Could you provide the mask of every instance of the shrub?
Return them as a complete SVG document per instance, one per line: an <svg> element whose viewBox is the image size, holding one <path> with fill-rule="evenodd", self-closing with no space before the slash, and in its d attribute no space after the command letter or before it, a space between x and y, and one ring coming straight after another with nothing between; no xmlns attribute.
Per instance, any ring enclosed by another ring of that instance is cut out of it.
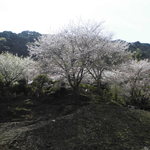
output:
<svg viewBox="0 0 150 150"><path fill-rule="evenodd" d="M13 84L11 88L11 92L17 95L20 94L22 94L27 95L28 91L27 90L27 80L25 79L21 79L19 80L14 84Z"/></svg>
<svg viewBox="0 0 150 150"><path fill-rule="evenodd" d="M49 79L47 75L42 74L40 75L39 75L35 78L34 79L31 85L31 87L33 94L37 97L39 97L43 95L43 94L47 94L51 92L51 89L53 85L53 81L50 79Z"/></svg>

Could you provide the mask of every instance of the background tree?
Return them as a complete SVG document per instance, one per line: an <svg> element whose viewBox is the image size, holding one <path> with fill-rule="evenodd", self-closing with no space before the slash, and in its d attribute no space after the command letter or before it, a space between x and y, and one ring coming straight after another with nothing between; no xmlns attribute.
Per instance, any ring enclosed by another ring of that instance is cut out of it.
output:
<svg viewBox="0 0 150 150"><path fill-rule="evenodd" d="M150 44L148 43L140 43L138 40L137 42L131 43L129 43L129 50L132 52L134 52L138 54L138 60L139 58L142 59L150 59Z"/></svg>
<svg viewBox="0 0 150 150"><path fill-rule="evenodd" d="M24 78L28 78L28 74L30 74L33 69L33 65L35 65L35 62L28 57L26 58L19 57L9 53L4 53L0 54L0 75L2 78L5 84L5 85L9 86L13 84L15 82L19 80Z"/></svg>
<svg viewBox="0 0 150 150"><path fill-rule="evenodd" d="M122 88L122 93L118 93L121 94L122 94L129 103L140 106L143 102L143 104L148 102L149 100L150 94L149 90L150 84L150 80L149 76L150 72L150 62L147 60L139 60L141 61L136 60L132 60L121 65L120 68L112 73L112 75L114 78L114 80L110 79L113 81L121 88Z"/></svg>
<svg viewBox="0 0 150 150"><path fill-rule="evenodd" d="M137 48L135 52L134 50L133 56L133 60L134 59L139 61L142 60L142 53L141 49Z"/></svg>
<svg viewBox="0 0 150 150"><path fill-rule="evenodd" d="M91 76L95 83L96 83L98 91L100 92L102 87L102 82L104 81L105 75L106 77L109 72L107 71L110 71L115 68L122 63L127 61L127 60L131 59L131 53L127 51L128 47L128 43L123 41L117 40L119 41L112 41L110 36L104 37L98 36L99 39L95 48L92 52L89 59L87 67L88 72ZM100 94L102 94L101 92Z"/></svg>

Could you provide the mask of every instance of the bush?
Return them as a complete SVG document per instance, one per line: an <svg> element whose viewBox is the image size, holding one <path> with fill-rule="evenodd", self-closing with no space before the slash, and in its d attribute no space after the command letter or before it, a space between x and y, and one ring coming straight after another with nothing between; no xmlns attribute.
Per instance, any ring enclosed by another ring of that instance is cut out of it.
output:
<svg viewBox="0 0 150 150"><path fill-rule="evenodd" d="M125 99L123 95L123 91L122 91L121 87L120 87L116 85L112 85L110 88L110 90L111 100L118 103L122 105L125 105L127 101Z"/></svg>
<svg viewBox="0 0 150 150"><path fill-rule="evenodd" d="M25 79L21 79L19 80L14 84L13 84L11 88L11 92L17 94L15 95L22 94L27 95L28 94L27 85L27 80Z"/></svg>
<svg viewBox="0 0 150 150"><path fill-rule="evenodd" d="M47 94L50 93L54 82L50 79L49 79L47 75L46 75L40 74L42 75L39 75L35 78L34 79L31 85L31 87L33 94L37 97L39 97L43 95L43 94Z"/></svg>
<svg viewBox="0 0 150 150"><path fill-rule="evenodd" d="M81 84L80 85L80 89L81 93L87 95L91 95L92 93L96 93L97 88L93 85L91 84L83 83Z"/></svg>

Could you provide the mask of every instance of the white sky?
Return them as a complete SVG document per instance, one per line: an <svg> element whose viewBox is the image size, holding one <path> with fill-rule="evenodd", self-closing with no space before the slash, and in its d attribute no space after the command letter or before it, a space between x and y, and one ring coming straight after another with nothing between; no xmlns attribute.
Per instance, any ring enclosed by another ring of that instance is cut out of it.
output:
<svg viewBox="0 0 150 150"><path fill-rule="evenodd" d="M75 20L82 18L82 20L93 20L98 22L105 21L104 25L106 30L114 32L115 37L126 41L131 42L137 41L150 43L150 0L0 0L0 32L5 30L15 32L17 33L26 30L36 31L42 33L51 33L51 31L56 30L62 26L68 24L70 21Z"/></svg>

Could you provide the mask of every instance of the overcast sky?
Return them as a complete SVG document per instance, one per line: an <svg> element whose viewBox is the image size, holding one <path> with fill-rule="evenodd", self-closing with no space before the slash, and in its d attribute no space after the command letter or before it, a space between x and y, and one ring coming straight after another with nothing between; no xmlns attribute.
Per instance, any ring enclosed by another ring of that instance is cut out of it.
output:
<svg viewBox="0 0 150 150"><path fill-rule="evenodd" d="M0 32L5 30L14 32L18 33L24 30L28 30L35 31L42 33L50 33L67 24L71 21L80 19L85 20L93 20L98 22L102 21L106 22L104 24L106 30L113 32L116 39L120 39L125 40L129 42L139 41L141 42L150 43L150 0L0 0Z"/></svg>

